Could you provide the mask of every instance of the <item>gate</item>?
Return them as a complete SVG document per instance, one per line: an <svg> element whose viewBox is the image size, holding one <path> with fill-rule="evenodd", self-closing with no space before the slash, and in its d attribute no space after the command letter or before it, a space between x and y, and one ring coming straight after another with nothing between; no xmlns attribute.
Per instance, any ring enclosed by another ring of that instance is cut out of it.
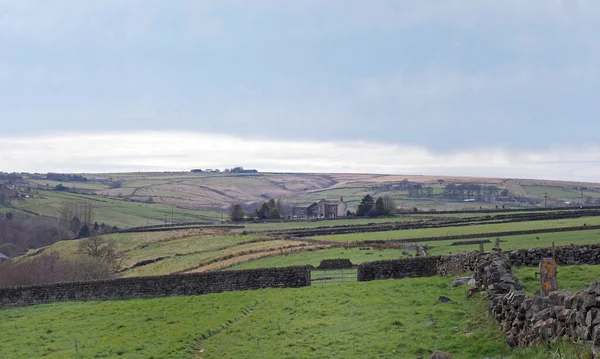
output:
<svg viewBox="0 0 600 359"><path fill-rule="evenodd" d="M345 269L316 270L311 270L311 286L323 286L336 284L340 284L352 282L357 282L357 268L349 268Z"/></svg>

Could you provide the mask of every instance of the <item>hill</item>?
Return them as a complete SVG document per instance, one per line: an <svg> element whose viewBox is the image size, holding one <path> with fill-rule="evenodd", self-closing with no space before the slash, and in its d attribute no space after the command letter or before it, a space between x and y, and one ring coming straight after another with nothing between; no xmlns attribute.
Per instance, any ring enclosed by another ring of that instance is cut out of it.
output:
<svg viewBox="0 0 600 359"><path fill-rule="evenodd" d="M465 177L382 175L368 174L249 173L211 173L171 172L157 173L80 174L88 181L69 181L80 176L64 176L65 181L50 180L40 175L22 175L23 179L16 184L28 196L12 201L12 210L20 210L55 217L60 203L67 201L79 201L93 203L100 220L108 224L126 227L165 223L171 220L178 222L213 220L227 217L227 210L231 204L236 203L251 206L272 198L281 199L289 206L300 203L310 203L323 198L330 199L344 198L351 210L355 210L361 198L367 194L378 196L390 195L399 207L410 209L416 207L422 210L449 210L505 207L509 208L571 206L600 204L600 183L592 183L544 180ZM64 190L60 192L52 190L61 184ZM0 212L11 210L0 206Z"/></svg>

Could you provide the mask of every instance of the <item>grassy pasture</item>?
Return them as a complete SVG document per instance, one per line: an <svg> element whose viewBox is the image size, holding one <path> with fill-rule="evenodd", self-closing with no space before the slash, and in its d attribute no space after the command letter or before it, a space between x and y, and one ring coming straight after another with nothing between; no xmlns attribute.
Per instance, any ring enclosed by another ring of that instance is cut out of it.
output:
<svg viewBox="0 0 600 359"><path fill-rule="evenodd" d="M520 222L514 223L486 224L475 224L467 226L451 227L431 228L407 230L400 230L380 232L361 233L357 233L334 235L318 236L314 239L328 240L342 242L348 242L366 240L408 239L423 237L431 237L464 234L472 234L505 231L522 230L576 226L581 226L584 224L593 225L600 224L600 217L587 217L583 218L552 220Z"/></svg>
<svg viewBox="0 0 600 359"><path fill-rule="evenodd" d="M562 265L557 268L558 289L562 290L566 289L574 292L582 290L590 283L600 280L600 265ZM540 291L540 278L534 274L540 270L536 267L523 267L521 268L513 268L512 270L523 286L525 292L530 295L535 295L536 291Z"/></svg>
<svg viewBox="0 0 600 359"><path fill-rule="evenodd" d="M463 288L452 289L449 285L451 278L432 277L319 286L296 289L273 289L194 296L120 301L62 303L1 310L0 337L4 346L11 349L3 352L6 359L30 357L61 358L125 357L130 358L392 358L426 357L436 349L452 352L457 358L475 358L505 356L510 352L496 325L487 315L485 298L466 299ZM455 303L439 303L439 295L449 295Z"/></svg>
<svg viewBox="0 0 600 359"><path fill-rule="evenodd" d="M584 231L574 231L550 233L510 236L501 237L500 247L504 250L543 247L551 247L553 241L558 246L574 244L578 245L600 243L600 231L596 230L588 230ZM479 244L469 245L452 246L451 243L461 240L446 240L442 241L424 242L422 243L433 247L429 252L430 255L441 255L466 251L472 251L479 250ZM484 248L487 252L492 249L495 241L495 237L491 238L479 238L482 239L489 239L490 243L484 244ZM539 241L536 237L540 237Z"/></svg>
<svg viewBox="0 0 600 359"><path fill-rule="evenodd" d="M166 217L170 222L172 214L175 221L187 222L213 220L220 218L221 214L216 212L199 211L179 208L173 208L173 213L171 206L159 204L151 204L126 201L98 196L77 194L65 192L45 191L40 191L41 198L33 198L22 201L14 201L13 205L18 208L53 217L57 217L63 204L68 201L93 204L95 212L95 221L102 222L124 228L130 227L141 226L148 224L163 224Z"/></svg>
<svg viewBox="0 0 600 359"><path fill-rule="evenodd" d="M346 258L350 259L353 264L358 264L369 261L396 259L405 257L404 250L396 249L379 249L367 248L363 249L355 248L331 248L311 251L299 252L260 259L234 266L228 269L245 269L260 268L277 267L295 265L304 265L309 264L317 267L323 259L327 259Z"/></svg>

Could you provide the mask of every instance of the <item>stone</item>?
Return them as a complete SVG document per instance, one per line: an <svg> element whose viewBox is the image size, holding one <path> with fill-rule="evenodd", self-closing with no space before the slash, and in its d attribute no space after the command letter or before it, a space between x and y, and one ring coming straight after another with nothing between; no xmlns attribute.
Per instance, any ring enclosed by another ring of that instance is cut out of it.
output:
<svg viewBox="0 0 600 359"><path fill-rule="evenodd" d="M441 295L443 296L439 296L439 301L443 303L454 302L449 297L445 296Z"/></svg>
<svg viewBox="0 0 600 359"><path fill-rule="evenodd" d="M456 287L467 284L470 280L474 279L471 277L461 277L452 281L451 285L452 287Z"/></svg>
<svg viewBox="0 0 600 359"><path fill-rule="evenodd" d="M438 352L437 350L433 352L429 359L453 359L453 357L450 353L439 351Z"/></svg>

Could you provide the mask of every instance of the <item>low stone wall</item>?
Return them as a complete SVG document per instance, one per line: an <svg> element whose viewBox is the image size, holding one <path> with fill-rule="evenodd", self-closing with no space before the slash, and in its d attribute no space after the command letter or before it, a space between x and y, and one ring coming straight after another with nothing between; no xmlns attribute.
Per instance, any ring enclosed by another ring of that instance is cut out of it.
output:
<svg viewBox="0 0 600 359"><path fill-rule="evenodd" d="M595 264L600 264L600 244L592 244L588 245L579 245L561 246L555 248L556 260L557 264L562 265ZM515 250L508 252L509 256L509 264L516 266L535 266L539 265L540 259L552 257L552 248L535 248L531 249L527 249Z"/></svg>
<svg viewBox="0 0 600 359"><path fill-rule="evenodd" d="M96 300L119 299L187 295L192 295L274 287L282 288L311 286L310 272L307 266L272 268L230 271L173 275L124 278L109 280L49 284L4 288L0 288L0 307L27 305L54 302L78 300Z"/></svg>
<svg viewBox="0 0 600 359"><path fill-rule="evenodd" d="M368 281L386 279L399 279L409 277L424 277L436 275L436 267L439 257L434 256L428 257L420 257L392 260L386 260L362 263L358 266L357 281Z"/></svg>
<svg viewBox="0 0 600 359"><path fill-rule="evenodd" d="M524 294L518 281L511 272L507 255L488 255L486 259L483 255L474 276L478 284L489 293L489 308L491 315L500 323L502 331L506 334L507 343L513 347L534 345L548 342L557 338L566 337L574 341L591 341L595 345L600 345L600 281L593 283L582 291L574 293L566 290L550 292L548 296L538 296L531 298Z"/></svg>
<svg viewBox="0 0 600 359"><path fill-rule="evenodd" d="M479 252L465 252L457 254L444 256L436 256L418 257L390 260L386 260L363 263L358 266L358 281L366 281L386 279L399 279L409 277L424 277L438 275L453 275L474 271L479 256Z"/></svg>

